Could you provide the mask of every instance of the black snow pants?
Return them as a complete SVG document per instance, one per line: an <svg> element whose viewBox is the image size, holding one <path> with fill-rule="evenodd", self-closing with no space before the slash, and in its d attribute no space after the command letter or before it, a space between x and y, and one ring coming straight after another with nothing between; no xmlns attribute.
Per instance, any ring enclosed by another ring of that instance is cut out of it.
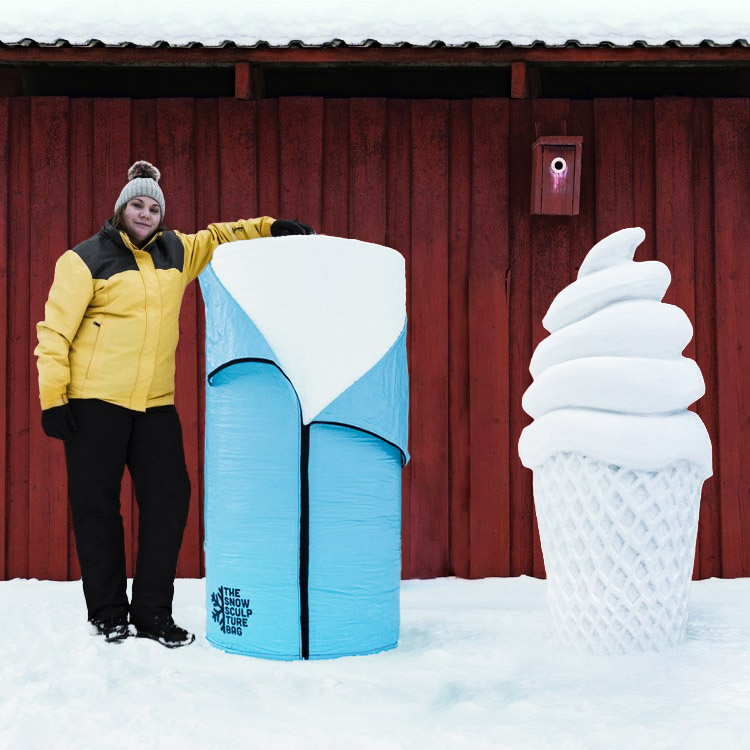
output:
<svg viewBox="0 0 750 750"><path fill-rule="evenodd" d="M190 482L185 461L180 421L175 406L158 406L139 412L96 399L78 399L69 401L79 428L73 437L65 441L69 494L75 538L89 620L129 614L135 624L147 622L156 614L171 614L178 555L187 519L190 497ZM139 511L138 548L131 604L128 603L123 523L120 511L120 488L125 466L130 470Z"/></svg>

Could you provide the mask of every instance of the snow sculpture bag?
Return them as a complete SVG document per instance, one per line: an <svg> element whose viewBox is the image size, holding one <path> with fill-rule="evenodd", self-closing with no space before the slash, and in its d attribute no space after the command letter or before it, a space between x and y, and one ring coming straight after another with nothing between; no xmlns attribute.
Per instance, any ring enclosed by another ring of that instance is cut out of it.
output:
<svg viewBox="0 0 750 750"><path fill-rule="evenodd" d="M399 622L401 469L407 460L408 381L405 340L405 277L403 256L386 247L352 240L315 235L233 242L219 247L200 281L206 309L205 547L207 598L207 639L216 647L232 652L277 659L324 658L377 652L397 645Z"/></svg>

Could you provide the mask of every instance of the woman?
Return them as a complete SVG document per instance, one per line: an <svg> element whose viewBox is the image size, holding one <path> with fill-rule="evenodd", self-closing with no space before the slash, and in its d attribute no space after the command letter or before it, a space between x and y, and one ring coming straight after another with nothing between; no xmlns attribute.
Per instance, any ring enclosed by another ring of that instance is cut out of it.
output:
<svg viewBox="0 0 750 750"><path fill-rule="evenodd" d="M212 225L190 236L164 228L165 200L158 182L161 173L149 162L137 161L128 172L129 180L117 198L114 215L97 234L59 257L43 320L38 325L38 367L43 429L48 436L64 440L72 518L89 620L108 642L122 641L134 626L137 636L154 639L170 648L191 644L195 636L173 623L172 604L177 561L188 513L191 486L185 463L180 422L174 406L174 375L180 305L185 288L205 268L218 244L267 236L315 233L308 225L266 217ZM126 465L132 477L139 510L138 554L130 604L127 597L123 524L119 505L120 483Z"/></svg>

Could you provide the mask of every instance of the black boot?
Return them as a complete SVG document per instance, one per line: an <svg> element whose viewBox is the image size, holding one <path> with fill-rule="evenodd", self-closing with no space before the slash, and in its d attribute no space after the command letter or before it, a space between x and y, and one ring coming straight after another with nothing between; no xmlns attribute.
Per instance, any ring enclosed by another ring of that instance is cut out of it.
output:
<svg viewBox="0 0 750 750"><path fill-rule="evenodd" d="M194 634L190 633L184 629L176 625L173 620L171 615L166 614L164 615L158 615L152 618L147 622L141 622L133 623L137 631L137 637L149 638L155 640L167 648L175 648L191 644L195 638Z"/></svg>
<svg viewBox="0 0 750 750"><path fill-rule="evenodd" d="M98 635L104 635L107 642L120 642L127 638L130 634L128 620L126 616L122 615L113 617L98 619L94 618L89 621Z"/></svg>

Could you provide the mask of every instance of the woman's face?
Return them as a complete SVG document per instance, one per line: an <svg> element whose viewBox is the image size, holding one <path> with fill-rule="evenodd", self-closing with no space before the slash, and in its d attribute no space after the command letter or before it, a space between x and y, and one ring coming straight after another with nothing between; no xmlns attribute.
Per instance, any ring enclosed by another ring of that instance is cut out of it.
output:
<svg viewBox="0 0 750 750"><path fill-rule="evenodd" d="M123 222L130 238L140 245L144 243L156 230L160 224L161 218L161 210L158 202L147 196L137 196L127 203L123 211Z"/></svg>

